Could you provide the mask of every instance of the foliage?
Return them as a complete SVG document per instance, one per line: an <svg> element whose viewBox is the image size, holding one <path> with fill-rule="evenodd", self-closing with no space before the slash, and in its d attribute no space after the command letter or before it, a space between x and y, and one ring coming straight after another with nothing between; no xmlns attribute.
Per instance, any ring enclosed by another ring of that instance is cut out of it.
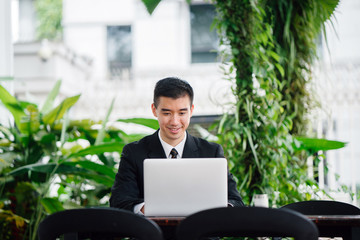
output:
<svg viewBox="0 0 360 240"><path fill-rule="evenodd" d="M223 52L225 63L224 71L227 78L234 83L233 91L236 101L231 112L224 115L219 125L219 133L220 141L224 148L226 156L231 164L230 169L237 178L241 194L247 204L251 203L252 195L258 193L266 193L270 195L270 199L282 203L292 201L299 198L297 189L304 180L300 176L307 176L301 172L287 172L287 166L291 159L292 144L293 139L288 133L291 119L284 117L283 108L280 102L281 95L278 89L279 83L276 78L277 67L273 62L279 59L275 51L270 26L263 22L264 11L258 6L255 7L252 1L219 1L214 4L218 12L217 27L223 38L221 44L227 44L232 51ZM305 163L297 160L293 169L303 171ZM274 195L280 192L279 196Z"/></svg>
<svg viewBox="0 0 360 240"><path fill-rule="evenodd" d="M62 24L62 0L36 0L35 5L37 20L37 39L41 39L58 40L62 39L62 33L63 29Z"/></svg>
<svg viewBox="0 0 360 240"><path fill-rule="evenodd" d="M311 155L316 153L320 151L324 151L338 149L342 148L346 146L346 143L342 142L324 139L309 138L299 137L295 138L302 143L298 146L294 147L298 150L304 150L308 151L312 154Z"/></svg>
<svg viewBox="0 0 360 240"><path fill-rule="evenodd" d="M325 26L325 22L329 20L339 3L339 0L323 0L319 1L309 0L294 0L290 1L284 0L275 1L269 0L262 1L267 14L265 20L272 26L274 43L276 46L276 52L280 57L281 61L279 63L284 70L285 74L277 74L277 77L282 84L280 90L283 96L284 106L284 112L292 118L293 124L291 132L297 135L303 135L307 133L308 120L309 110L316 107L316 100L313 94L310 93L309 83L311 79L312 66L317 56L317 43L322 29L326 38Z"/></svg>
<svg viewBox="0 0 360 240"><path fill-rule="evenodd" d="M152 14L155 9L157 6L161 1L162 0L142 0L143 2L143 3L147 9L147 11L150 13L148 14Z"/></svg>
<svg viewBox="0 0 360 240"><path fill-rule="evenodd" d="M24 230L27 223L26 219L15 214L13 214L13 212L9 210L4 210L0 208L0 239L23 239L24 234Z"/></svg>
<svg viewBox="0 0 360 240"><path fill-rule="evenodd" d="M300 112L288 107L301 103L294 96L304 99L301 91L305 91L309 71L297 70L304 81L296 82L296 88L293 87L289 73L293 73L294 69L289 72L289 65L282 64L290 59L284 53L274 32L279 28L289 27L277 23L274 16L268 10L270 3L276 5L279 1L256 1L250 0L244 1L228 0L226 1L213 1L218 13L216 23L219 32L222 38L221 45L229 46L222 52L223 68L226 78L233 82L233 94L237 98L231 112L225 114L221 120L218 127L220 141L230 162L230 169L237 178L242 196L247 204L251 204L252 195L258 193L266 193L270 195L271 205L281 205L291 202L309 199L315 195L319 190L315 181L307 177L306 157L314 154L310 150L304 151L298 146L303 146L302 142L294 138L293 134L294 124L300 125L305 123L296 120L297 117L302 119L306 111ZM305 54L313 54L305 57L312 59L314 54L308 45L304 45L295 39L292 44L297 44L299 49L306 48ZM312 24L310 20L302 25L302 32L295 33L288 29L286 34L301 34L306 35L307 27ZM294 16L291 9L282 8L282 14L290 18ZM310 69L309 62L300 61ZM309 104L301 104L305 109L309 109ZM306 9L300 9L303 15L307 14ZM293 59L300 57L295 54Z"/></svg>
<svg viewBox="0 0 360 240"><path fill-rule="evenodd" d="M161 1L162 0L142 0L142 1L146 8L149 14L152 14L153 12ZM186 0L187 3L189 3L192 1L190 0Z"/></svg>
<svg viewBox="0 0 360 240"><path fill-rule="evenodd" d="M6 127L0 124L0 202L2 211L0 217L0 225L12 233L16 232L23 234L17 237L13 235L4 235L4 239L28 239L36 239L36 230L39 223L44 216L64 209L76 207L106 205L117 169L118 158L124 144L141 138L145 134L128 134L107 121L112 109L111 105L104 122L95 122L87 119L81 120L70 120L67 112L79 99L79 95L66 98L57 106L53 106L61 84L59 80L50 93L42 108L34 104L20 101L11 96L0 84L0 100L13 115L15 122L14 126ZM116 121L143 125L158 129L153 119L120 119ZM14 224L15 215L24 220L26 224ZM5 213L13 217L2 217Z"/></svg>

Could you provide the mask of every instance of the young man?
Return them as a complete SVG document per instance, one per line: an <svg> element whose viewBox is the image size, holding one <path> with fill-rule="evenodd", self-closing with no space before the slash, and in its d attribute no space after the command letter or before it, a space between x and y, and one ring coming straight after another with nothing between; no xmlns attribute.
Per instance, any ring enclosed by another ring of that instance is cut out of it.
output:
<svg viewBox="0 0 360 240"><path fill-rule="evenodd" d="M125 146L121 155L121 159L119 169L115 179L110 200L110 206L129 210L137 213L144 212L144 207L143 160L149 158L201 158L224 157L222 147L216 143L212 143L202 139L191 136L187 131L194 108L193 101L193 89L187 82L177 78L166 78L157 82L154 92L154 98L151 107L153 114L158 120L160 128L155 133L140 140L129 144ZM236 184L229 172L228 174L228 200L230 206L244 206L241 198L236 188Z"/></svg>

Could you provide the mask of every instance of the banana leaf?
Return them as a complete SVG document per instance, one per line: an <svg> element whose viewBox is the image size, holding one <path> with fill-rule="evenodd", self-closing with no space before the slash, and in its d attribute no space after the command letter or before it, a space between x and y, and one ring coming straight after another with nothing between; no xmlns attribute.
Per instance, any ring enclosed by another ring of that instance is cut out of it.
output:
<svg viewBox="0 0 360 240"><path fill-rule="evenodd" d="M55 85L51 91L48 95L40 112L44 114L48 113L51 109L53 107L54 101L58 94L60 89L61 84L61 80L58 80L55 84Z"/></svg>
<svg viewBox="0 0 360 240"><path fill-rule="evenodd" d="M71 107L77 102L80 97L80 95L78 95L71 97L67 98L61 102L58 106L49 112L48 114L44 115L43 120L44 123L47 124L52 124L57 120L61 119L67 110Z"/></svg>
<svg viewBox="0 0 360 240"><path fill-rule="evenodd" d="M293 146L298 150L305 150L310 151L314 153L321 150L324 151L339 149L345 147L347 143L345 142L331 140L314 138L298 137L295 138L300 142L300 146Z"/></svg>
<svg viewBox="0 0 360 240"><path fill-rule="evenodd" d="M89 171L82 171L84 172L76 173L76 175L80 176L84 179L93 181L97 183L105 186L109 188L110 188L113 186L114 182L114 178L111 178L107 176L97 174L93 172ZM63 173L66 174L73 174L71 173Z"/></svg>
<svg viewBox="0 0 360 240"><path fill-rule="evenodd" d="M21 118L26 115L19 101L14 97L1 85L0 86L0 99L3 104L10 112L13 116L16 124L19 126L20 126Z"/></svg>
<svg viewBox="0 0 360 240"><path fill-rule="evenodd" d="M102 184L108 187L112 187L114 179L113 173L109 174L112 176L102 175L98 171L94 171L95 168L93 164L90 169L79 167L74 164L67 162L65 162L59 165L55 163L51 163L45 164L41 163L31 164L24 166L18 168L7 174L10 176L17 176L27 174L30 172L39 173L45 173L49 174L53 173L60 174L64 174L66 175L71 174L83 177L88 180L92 180L100 184ZM104 167L99 167L103 165L98 165L99 171L103 172L107 172Z"/></svg>
<svg viewBox="0 0 360 240"><path fill-rule="evenodd" d="M68 158L84 156L89 155L100 154L106 152L121 152L125 144L124 143L120 143L116 142L114 143L107 143L99 145L93 146L88 147L70 155Z"/></svg>
<svg viewBox="0 0 360 240"><path fill-rule="evenodd" d="M102 121L102 126L98 133L97 137L96 138L94 146L95 145L100 145L103 141L104 140L106 124L107 124L109 117L112 111L115 100L115 97L112 101L110 106L108 110L105 118L103 122Z"/></svg>
<svg viewBox="0 0 360 240"><path fill-rule="evenodd" d="M91 161L85 160L81 160L83 161L65 162L63 163L70 166L80 166L85 169L94 171L101 174L108 176L113 179L114 179L116 174L114 171L114 169L105 165L99 164Z"/></svg>
<svg viewBox="0 0 360 240"><path fill-rule="evenodd" d="M159 127L158 121L156 119L142 118L132 118L128 119L119 119L116 121L121 122L128 123L132 123L145 126L151 128L155 130L157 130Z"/></svg>
<svg viewBox="0 0 360 240"><path fill-rule="evenodd" d="M42 200L41 198L41 203L47 213L51 214L56 212L63 211L64 209L61 202L58 199L54 198L43 198Z"/></svg>
<svg viewBox="0 0 360 240"><path fill-rule="evenodd" d="M74 168L76 167L65 165L59 165L55 163L46 163L48 164L40 163L36 163L32 164L29 164L18 168L8 173L8 175L13 176L17 176L25 174L32 171L37 172L51 174L57 166L56 173L76 172L86 171L86 169Z"/></svg>

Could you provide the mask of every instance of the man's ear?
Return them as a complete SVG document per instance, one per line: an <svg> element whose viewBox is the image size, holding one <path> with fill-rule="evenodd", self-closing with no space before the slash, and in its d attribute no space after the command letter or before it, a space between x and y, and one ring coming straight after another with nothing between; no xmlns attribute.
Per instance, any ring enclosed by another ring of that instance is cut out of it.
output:
<svg viewBox="0 0 360 240"><path fill-rule="evenodd" d="M151 105L151 108L154 116L157 117L156 108L153 102Z"/></svg>
<svg viewBox="0 0 360 240"><path fill-rule="evenodd" d="M194 104L193 103L190 109L190 118L192 116L194 108Z"/></svg>

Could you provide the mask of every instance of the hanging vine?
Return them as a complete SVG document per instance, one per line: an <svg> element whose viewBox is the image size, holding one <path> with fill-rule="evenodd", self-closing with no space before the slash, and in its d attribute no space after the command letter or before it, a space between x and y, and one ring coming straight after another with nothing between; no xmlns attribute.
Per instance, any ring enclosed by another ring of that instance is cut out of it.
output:
<svg viewBox="0 0 360 240"><path fill-rule="evenodd" d="M277 21L278 13L270 8L278 9L284 16L293 17L293 10L284 7L280 9L277 5L278 1L226 0L228 1L213 1L218 13L216 22L218 31L222 37L221 44L228 46L222 53L223 65L224 72L228 79L233 82L233 93L236 98L236 102L231 111L225 114L219 124L219 137L229 161L231 170L237 178L241 193L246 203L250 204L253 194L260 193L270 194L271 204L282 205L291 202L308 199L319 190L315 181L307 177L307 167L304 158L299 158L295 151L297 142L293 136L293 132L300 133L306 126L305 117L311 103L306 84L309 80L309 72L311 61L314 57L313 39L304 40L294 38L289 46L297 45L296 50L304 48L302 57L297 55L293 58L289 58L289 54L285 54L285 45L279 41L280 37L276 35L280 28L289 35L288 31L293 31L287 25ZM304 26L296 31L302 31L304 35L309 35L306 26L313 23L308 19L305 25L304 20L298 19ZM293 70L289 67L297 65L299 69ZM306 9L300 9L303 15L307 14ZM293 36L300 33L292 32ZM300 18L298 13L294 18ZM293 81L295 75L297 80Z"/></svg>

